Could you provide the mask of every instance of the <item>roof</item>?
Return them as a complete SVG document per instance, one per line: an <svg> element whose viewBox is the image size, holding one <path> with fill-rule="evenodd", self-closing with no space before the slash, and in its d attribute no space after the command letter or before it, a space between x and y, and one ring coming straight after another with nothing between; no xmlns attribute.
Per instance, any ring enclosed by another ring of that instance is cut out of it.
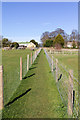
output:
<svg viewBox="0 0 80 120"><path fill-rule="evenodd" d="M30 43L26 44L19 44L19 46L26 46Z"/></svg>
<svg viewBox="0 0 80 120"><path fill-rule="evenodd" d="M29 42L18 42L18 44L27 44L31 42Z"/></svg>

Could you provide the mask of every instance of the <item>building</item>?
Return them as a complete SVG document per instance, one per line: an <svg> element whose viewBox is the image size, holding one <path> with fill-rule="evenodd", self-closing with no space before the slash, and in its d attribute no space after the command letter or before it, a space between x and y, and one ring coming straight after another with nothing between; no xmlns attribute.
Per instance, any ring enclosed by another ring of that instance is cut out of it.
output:
<svg viewBox="0 0 80 120"><path fill-rule="evenodd" d="M69 48L73 48L73 42L72 41L70 42L71 41L67 42L67 45L65 45ZM76 42L75 41L76 49L78 47L78 43Z"/></svg>
<svg viewBox="0 0 80 120"><path fill-rule="evenodd" d="M19 44L19 45L18 49L22 49L29 48L35 48L37 46L33 43L31 42L25 43L27 42L22 42L20 43Z"/></svg>
<svg viewBox="0 0 80 120"><path fill-rule="evenodd" d="M68 48L72 48L73 46L72 47L73 42L67 42L67 46Z"/></svg>
<svg viewBox="0 0 80 120"><path fill-rule="evenodd" d="M19 44L19 47L28 47L26 46L30 43L26 44Z"/></svg>
<svg viewBox="0 0 80 120"><path fill-rule="evenodd" d="M27 46L27 48L36 48L36 45L34 43L30 42Z"/></svg>

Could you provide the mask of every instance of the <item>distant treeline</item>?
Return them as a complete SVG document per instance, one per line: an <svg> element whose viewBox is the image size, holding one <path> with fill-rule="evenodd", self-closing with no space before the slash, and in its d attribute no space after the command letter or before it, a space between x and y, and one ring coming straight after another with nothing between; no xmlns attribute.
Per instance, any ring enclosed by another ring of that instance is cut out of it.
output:
<svg viewBox="0 0 80 120"><path fill-rule="evenodd" d="M0 47L11 47L11 48L15 47L17 49L19 47L19 43L17 42L12 42L9 40L7 39L9 38L3 38L0 42ZM37 46L35 47L39 47L38 41L37 43L33 38L32 40L29 41L33 43ZM27 43L26 41L25 43Z"/></svg>
<svg viewBox="0 0 80 120"><path fill-rule="evenodd" d="M54 47L56 43L57 45L57 43L59 44L63 47L64 47L64 43L65 45L68 41L73 42L74 45L76 41L77 43L78 41L79 36L80 38L80 35L79 35L77 30L72 30L71 34L69 35L62 29L61 28L57 28L55 31L49 32L48 31L44 32L41 36L41 40L43 44L43 46L50 47Z"/></svg>

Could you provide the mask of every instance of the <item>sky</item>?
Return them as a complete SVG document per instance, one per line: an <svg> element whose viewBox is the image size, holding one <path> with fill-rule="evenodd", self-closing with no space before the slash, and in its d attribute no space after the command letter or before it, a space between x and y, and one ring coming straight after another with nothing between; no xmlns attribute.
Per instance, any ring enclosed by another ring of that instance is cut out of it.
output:
<svg viewBox="0 0 80 120"><path fill-rule="evenodd" d="M31 41L29 40L34 39L38 42L40 42L40 38L43 32L47 31L51 32L58 28L62 28L65 32L69 34L71 33L73 29L77 29L78 31L78 3L76 2L3 2L2 5L2 33L3 37L7 37L9 39L13 41L18 41L16 42L23 41Z"/></svg>

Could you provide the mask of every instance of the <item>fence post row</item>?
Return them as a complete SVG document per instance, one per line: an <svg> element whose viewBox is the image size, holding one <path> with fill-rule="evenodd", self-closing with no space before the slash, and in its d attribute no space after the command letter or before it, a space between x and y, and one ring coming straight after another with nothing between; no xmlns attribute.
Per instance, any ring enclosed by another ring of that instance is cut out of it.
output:
<svg viewBox="0 0 80 120"><path fill-rule="evenodd" d="M27 56L27 72L29 69L29 53Z"/></svg>
<svg viewBox="0 0 80 120"><path fill-rule="evenodd" d="M58 81L58 59L56 59L56 84Z"/></svg>
<svg viewBox="0 0 80 120"><path fill-rule="evenodd" d="M69 116L72 116L73 112L73 109L75 106L74 107L75 97L76 99L75 94L75 90L73 90L73 70L69 70L69 74L68 87L68 107L67 105L68 110L67 108L68 112L67 110ZM56 69L56 82L58 82L58 60L57 58L55 63ZM50 62L52 62L51 66L52 64L51 69L53 72L53 65L54 61L53 60L53 55L52 57L52 61ZM46 51L45 48L44 50L46 54L46 56L48 55ZM62 52L64 52L63 50ZM50 56L47 57L48 58Z"/></svg>
<svg viewBox="0 0 80 120"><path fill-rule="evenodd" d="M22 57L20 57L20 80L22 80Z"/></svg>
<svg viewBox="0 0 80 120"><path fill-rule="evenodd" d="M31 66L32 64L32 51L31 53Z"/></svg>
<svg viewBox="0 0 80 120"><path fill-rule="evenodd" d="M34 61L34 52L33 54L33 63Z"/></svg>
<svg viewBox="0 0 80 120"><path fill-rule="evenodd" d="M71 116L72 116L73 110L73 71L71 70L69 70L69 75L68 88L68 115Z"/></svg>
<svg viewBox="0 0 80 120"><path fill-rule="evenodd" d="M1 64L0 69L0 110L2 110L4 106L3 99L3 66ZM20 80L22 80L22 57L20 57ZM29 69L29 53L27 56L27 72ZM32 62L32 53L31 55L31 64ZM34 54L34 58L35 56L37 54ZM40 52L39 50L38 54Z"/></svg>
<svg viewBox="0 0 80 120"><path fill-rule="evenodd" d="M2 110L3 106L3 66L1 64L0 69L0 110Z"/></svg>

